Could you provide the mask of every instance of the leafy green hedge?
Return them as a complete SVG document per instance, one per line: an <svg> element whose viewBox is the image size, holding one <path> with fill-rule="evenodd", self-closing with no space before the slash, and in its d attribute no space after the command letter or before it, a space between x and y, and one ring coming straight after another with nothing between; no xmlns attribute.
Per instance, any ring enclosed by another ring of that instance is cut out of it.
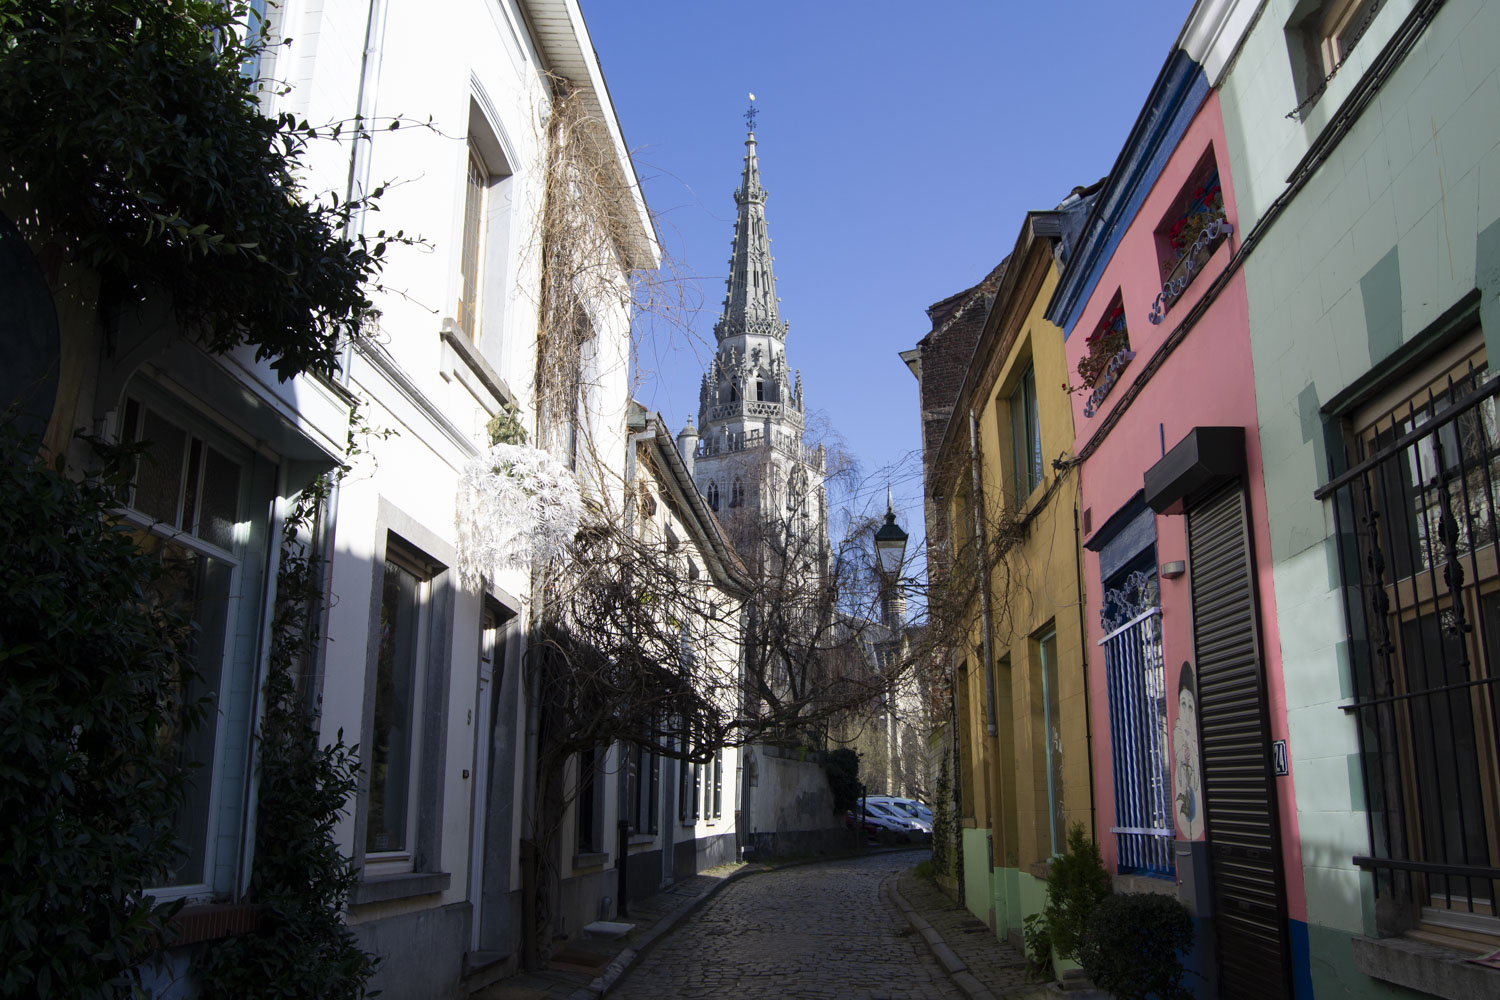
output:
<svg viewBox="0 0 1500 1000"><path fill-rule="evenodd" d="M1081 823L1073 823L1068 832L1066 852L1052 861L1048 882L1048 901L1045 910L1046 923L1052 943L1061 957L1072 958L1077 954L1089 918L1095 908L1112 892L1112 881L1103 864L1099 849Z"/></svg>
<svg viewBox="0 0 1500 1000"><path fill-rule="evenodd" d="M69 255L102 275L101 304L108 312L155 293L168 295L180 320L214 351L249 342L283 375L334 368L340 338L355 335L371 305L364 286L377 276L386 234L350 241L342 236L346 220L360 205L308 203L297 190L302 158L309 142L341 130L315 127L286 114L270 119L261 113L251 80L240 70L260 53L260 37L242 38L246 3L216 0L0 0L0 192L37 209L41 218L21 223L62 242Z"/></svg>
<svg viewBox="0 0 1500 1000"><path fill-rule="evenodd" d="M836 815L840 815L852 809L859 803L859 757L855 751L847 748L839 748L826 753L824 759L825 772L833 797L833 807Z"/></svg>
<svg viewBox="0 0 1500 1000"><path fill-rule="evenodd" d="M1193 994L1180 983L1183 971L1180 955L1191 949L1194 939L1193 921L1182 903L1172 896L1150 893L1125 893L1111 896L1100 903L1089 918L1079 955L1081 963L1094 984L1113 993L1120 1000L1191 1000Z"/></svg>
<svg viewBox="0 0 1500 1000"><path fill-rule="evenodd" d="M178 701L179 681L188 675L189 624L152 594L164 571L156 559L137 547L130 528L111 517L119 471L79 482L34 461L35 446L18 440L8 420L0 425L0 646L0 956L0 997L129 997L136 966L151 954L174 907L156 905L141 892L181 859L173 843L173 815L184 794L184 776L158 748L159 733L197 723L202 707Z"/></svg>

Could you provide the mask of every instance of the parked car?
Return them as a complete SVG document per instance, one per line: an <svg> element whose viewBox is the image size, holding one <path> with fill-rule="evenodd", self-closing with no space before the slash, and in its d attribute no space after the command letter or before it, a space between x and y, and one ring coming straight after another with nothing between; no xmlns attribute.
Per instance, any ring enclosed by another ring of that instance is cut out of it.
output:
<svg viewBox="0 0 1500 1000"><path fill-rule="evenodd" d="M876 817L888 824L888 828L910 841L931 839L932 825L890 803L874 797L868 797L861 802L866 815ZM857 804L856 811L861 807Z"/></svg>
<svg viewBox="0 0 1500 1000"><path fill-rule="evenodd" d="M872 805L877 804L889 808L898 816L912 819L918 821L926 834L931 835L933 824L933 814L925 804L913 799L890 796L867 796L866 801Z"/></svg>
<svg viewBox="0 0 1500 1000"><path fill-rule="evenodd" d="M862 814L857 809L846 814L846 825L851 829L855 829L862 821L867 838L884 842L908 842L923 835L905 821L893 816L872 810L868 810Z"/></svg>

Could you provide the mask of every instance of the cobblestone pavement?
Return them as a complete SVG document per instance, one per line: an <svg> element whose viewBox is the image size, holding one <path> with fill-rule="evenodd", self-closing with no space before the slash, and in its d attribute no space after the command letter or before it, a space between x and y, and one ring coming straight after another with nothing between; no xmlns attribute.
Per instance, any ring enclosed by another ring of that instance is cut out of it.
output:
<svg viewBox="0 0 1500 1000"><path fill-rule="evenodd" d="M727 885L644 957L608 994L620 1000L666 1000L670 998L733 998L737 1000L834 1000L923 1000L963 996L882 891L882 883L894 873L912 866L917 855L901 852L794 867L760 874Z"/></svg>

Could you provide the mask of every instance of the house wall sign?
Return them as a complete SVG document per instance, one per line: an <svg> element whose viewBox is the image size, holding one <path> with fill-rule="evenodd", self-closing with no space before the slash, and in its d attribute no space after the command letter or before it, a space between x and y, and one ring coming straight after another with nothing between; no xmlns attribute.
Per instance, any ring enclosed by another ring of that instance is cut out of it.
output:
<svg viewBox="0 0 1500 1000"><path fill-rule="evenodd" d="M1168 279L1153 302L1147 319L1154 325L1158 325L1163 321L1167 308L1189 285L1197 268L1202 264L1205 251L1221 237L1226 237L1233 233L1233 225L1221 217L1207 223L1184 257L1181 272Z"/></svg>

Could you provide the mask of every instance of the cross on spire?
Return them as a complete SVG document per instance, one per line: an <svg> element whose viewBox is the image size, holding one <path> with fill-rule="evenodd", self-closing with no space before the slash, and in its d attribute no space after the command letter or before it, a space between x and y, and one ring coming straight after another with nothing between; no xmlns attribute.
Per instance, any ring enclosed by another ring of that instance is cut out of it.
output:
<svg viewBox="0 0 1500 1000"><path fill-rule="evenodd" d="M753 133L755 129L758 110L754 103L755 99L755 95L750 93L749 98L751 102L744 114L748 130Z"/></svg>

